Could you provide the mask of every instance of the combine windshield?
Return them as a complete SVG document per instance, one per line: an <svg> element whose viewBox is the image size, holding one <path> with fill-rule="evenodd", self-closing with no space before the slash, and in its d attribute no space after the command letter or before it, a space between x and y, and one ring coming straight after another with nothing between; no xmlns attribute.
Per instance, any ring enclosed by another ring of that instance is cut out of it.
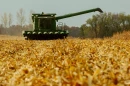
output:
<svg viewBox="0 0 130 86"><path fill-rule="evenodd" d="M43 18L39 19L39 28L42 29L51 29L52 23L52 19L50 18Z"/></svg>

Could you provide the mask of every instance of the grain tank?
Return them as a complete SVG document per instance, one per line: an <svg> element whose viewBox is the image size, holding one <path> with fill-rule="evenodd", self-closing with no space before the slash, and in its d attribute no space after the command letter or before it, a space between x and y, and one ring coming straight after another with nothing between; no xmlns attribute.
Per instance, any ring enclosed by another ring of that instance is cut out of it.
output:
<svg viewBox="0 0 130 86"><path fill-rule="evenodd" d="M25 39L29 40L27 39L32 40L40 40L55 39L62 39L67 37L69 33L67 30L58 30L56 27L56 22L61 19L67 18L79 15L87 13L89 13L93 12L98 11L102 13L103 11L99 8L96 8L92 9L79 12L67 14L60 16L56 16L56 14L54 13L48 13L46 14L42 12L41 14L32 14L33 27L33 31L23 31L23 33L22 33L25 38Z"/></svg>

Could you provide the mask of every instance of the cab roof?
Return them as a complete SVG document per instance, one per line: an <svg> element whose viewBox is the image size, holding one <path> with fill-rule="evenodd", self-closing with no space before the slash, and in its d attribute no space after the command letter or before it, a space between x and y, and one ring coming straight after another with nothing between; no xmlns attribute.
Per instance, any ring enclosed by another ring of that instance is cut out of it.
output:
<svg viewBox="0 0 130 86"><path fill-rule="evenodd" d="M43 11L41 14L37 13L33 13L32 15L35 16L52 16L52 17L56 15L56 13L48 13L44 14Z"/></svg>

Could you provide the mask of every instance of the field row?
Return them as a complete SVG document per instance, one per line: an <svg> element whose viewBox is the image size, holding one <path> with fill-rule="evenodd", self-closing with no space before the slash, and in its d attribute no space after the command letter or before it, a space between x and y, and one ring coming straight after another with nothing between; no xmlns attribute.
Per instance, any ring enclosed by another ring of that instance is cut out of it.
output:
<svg viewBox="0 0 130 86"><path fill-rule="evenodd" d="M45 85L54 86L87 86L112 86L117 85L119 86L130 85L130 41L128 40L124 40L102 39L92 39L94 40L86 39L71 38L69 39L59 40L41 41L37 41L15 40L1 40L0 43L0 70L1 68L0 75L0 85L11 86L19 86L17 85L24 86L41 86Z"/></svg>

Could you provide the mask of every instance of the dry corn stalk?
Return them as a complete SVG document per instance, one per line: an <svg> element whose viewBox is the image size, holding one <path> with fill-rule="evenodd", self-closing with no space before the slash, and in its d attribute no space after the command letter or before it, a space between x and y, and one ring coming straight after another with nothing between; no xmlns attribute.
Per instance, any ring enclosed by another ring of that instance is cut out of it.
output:
<svg viewBox="0 0 130 86"><path fill-rule="evenodd" d="M123 40L103 39L105 40L97 39L92 39L94 40L86 39L82 39L74 38L68 39L61 40L39 41L35 41L15 40L1 40L0 43L0 70L1 68L0 75L0 85L9 86L13 85L16 86L20 85L21 86L37 86L35 85L41 86L45 85L52 86L58 86L56 85L63 86L103 86L101 85L108 86L113 86L118 85L116 86L130 85L130 41L128 40Z"/></svg>

